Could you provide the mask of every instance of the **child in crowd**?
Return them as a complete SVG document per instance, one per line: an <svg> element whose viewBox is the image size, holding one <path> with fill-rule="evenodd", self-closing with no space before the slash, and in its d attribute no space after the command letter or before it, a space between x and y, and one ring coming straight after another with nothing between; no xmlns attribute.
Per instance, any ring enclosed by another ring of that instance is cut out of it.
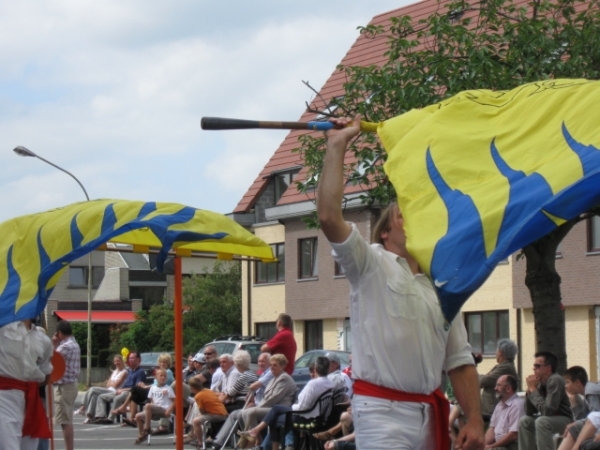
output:
<svg viewBox="0 0 600 450"><path fill-rule="evenodd" d="M573 366L566 370L563 376L565 380L565 388L569 397L573 414L574 422L568 425L565 430L559 450L570 450L574 449L579 450L580 444L586 439L593 438L597 428L589 421L590 417L595 418L591 414L598 415L598 422L600 425L600 384L591 382L588 382L588 375L585 369L580 366Z"/></svg>
<svg viewBox="0 0 600 450"><path fill-rule="evenodd" d="M193 434L196 439L196 445L200 448L202 445L202 425L206 422L224 422L227 418L228 414L224 404L219 399L217 394L211 390L204 387L200 379L194 377L189 380L189 386L194 396L199 413L199 415L192 420L193 430ZM194 443L193 439L187 438L188 443Z"/></svg>
<svg viewBox="0 0 600 450"><path fill-rule="evenodd" d="M155 370L155 376L156 384L152 385L148 393L148 398L149 402L145 405L142 412L136 414L135 419L138 427L139 435L134 444L139 444L143 442L151 432L151 420L157 420L170 416L174 407L175 394L173 390L167 383L167 371L163 368Z"/></svg>

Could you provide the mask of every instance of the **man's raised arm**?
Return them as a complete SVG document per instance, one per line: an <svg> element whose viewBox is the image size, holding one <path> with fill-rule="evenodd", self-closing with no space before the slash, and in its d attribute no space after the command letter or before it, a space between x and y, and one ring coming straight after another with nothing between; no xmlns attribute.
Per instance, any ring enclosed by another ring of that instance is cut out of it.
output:
<svg viewBox="0 0 600 450"><path fill-rule="evenodd" d="M351 233L351 226L344 220L342 212L342 205L344 184L343 180L344 172L344 157L348 144L352 138L360 132L360 115L352 119L347 118L331 119L336 126L336 130L329 132L326 151L324 159L322 172L319 178L317 193L317 208L318 218L322 229L329 242L340 243L345 241Z"/></svg>

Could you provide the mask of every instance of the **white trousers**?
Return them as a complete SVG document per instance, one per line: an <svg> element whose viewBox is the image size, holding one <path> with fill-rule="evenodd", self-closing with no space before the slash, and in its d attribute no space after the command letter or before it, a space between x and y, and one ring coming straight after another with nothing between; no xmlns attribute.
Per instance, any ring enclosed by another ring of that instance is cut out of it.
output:
<svg viewBox="0 0 600 450"><path fill-rule="evenodd" d="M356 447L361 450L379 450L383 449L412 450L430 450L435 448L435 436L433 411L430 405L422 403L402 402L388 400L355 394L351 404L356 436Z"/></svg>
<svg viewBox="0 0 600 450"><path fill-rule="evenodd" d="M22 437L22 430L25 414L25 392L18 390L0 390L0 434L1 440L0 447L3 450L36 450L38 445L38 438Z"/></svg>

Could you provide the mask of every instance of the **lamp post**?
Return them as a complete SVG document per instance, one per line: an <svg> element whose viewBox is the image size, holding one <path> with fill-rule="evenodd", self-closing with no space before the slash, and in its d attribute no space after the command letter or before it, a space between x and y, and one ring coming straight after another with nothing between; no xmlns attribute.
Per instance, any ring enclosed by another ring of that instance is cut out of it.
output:
<svg viewBox="0 0 600 450"><path fill-rule="evenodd" d="M91 343L92 339L91 335L92 311L92 297L91 293L92 287L92 258L91 251L88 255L88 276L87 297L88 305L87 328L87 354L86 361L87 365L86 384L89 388L91 385ZM59 166L45 159L23 146L18 146L12 150L18 155L25 157L35 157L65 173L72 177L80 186L84 193L87 201L91 200L90 199L86 190L80 181L71 173Z"/></svg>

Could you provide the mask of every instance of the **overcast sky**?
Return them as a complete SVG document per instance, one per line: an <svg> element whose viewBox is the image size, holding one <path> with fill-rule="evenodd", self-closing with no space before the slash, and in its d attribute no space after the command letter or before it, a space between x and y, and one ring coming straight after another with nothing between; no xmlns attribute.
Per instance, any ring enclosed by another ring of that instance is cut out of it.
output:
<svg viewBox="0 0 600 450"><path fill-rule="evenodd" d="M412 3L406 0L289 2L285 1L127 0L39 0L0 2L0 171L3 194L0 198L0 221L25 214L42 211L85 199L75 180L37 159L18 157L11 149L20 144L73 173L83 183L91 198L109 198L152 201L171 201L223 213L230 213L285 136L284 130L202 131L199 126L201 116L296 121L313 95L300 81L305 80L320 89L359 34L356 27L367 24L373 16Z"/></svg>

